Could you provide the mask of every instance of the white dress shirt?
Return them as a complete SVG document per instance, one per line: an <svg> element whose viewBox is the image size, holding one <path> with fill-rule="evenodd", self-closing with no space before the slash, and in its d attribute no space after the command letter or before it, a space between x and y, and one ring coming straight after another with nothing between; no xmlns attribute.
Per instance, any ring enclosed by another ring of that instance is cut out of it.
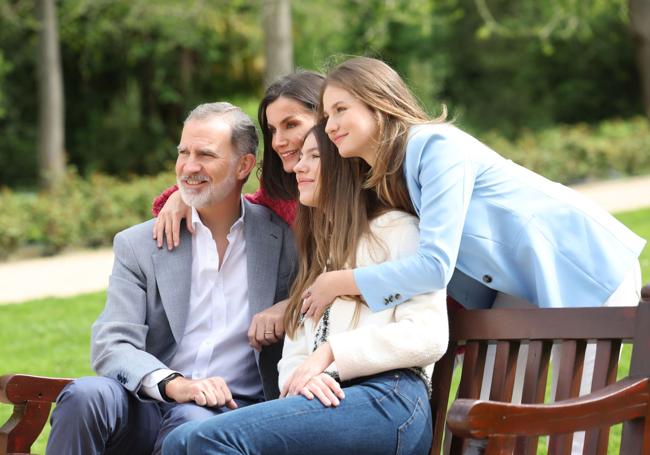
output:
<svg viewBox="0 0 650 455"><path fill-rule="evenodd" d="M251 320L249 308L246 251L246 244L244 236L244 206L242 202L242 215L232 226L227 236L228 244L224 257L220 257L210 230L202 223L196 209L192 208L192 217L195 233L192 237L192 261L191 288L187 322L182 339L168 369L157 370L144 377L141 390L152 398L163 401L156 384L173 372L178 372L189 378L198 379L221 376L233 394L254 398L263 398L262 386L253 349L249 344L247 333Z"/></svg>

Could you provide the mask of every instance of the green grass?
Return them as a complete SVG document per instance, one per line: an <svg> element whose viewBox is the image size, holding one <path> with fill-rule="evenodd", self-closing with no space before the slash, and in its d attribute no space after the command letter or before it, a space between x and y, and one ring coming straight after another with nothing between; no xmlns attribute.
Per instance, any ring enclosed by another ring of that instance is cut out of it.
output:
<svg viewBox="0 0 650 455"><path fill-rule="evenodd" d="M92 323L100 313L105 301L105 292L62 299L41 299L20 304L0 306L0 374L21 373L59 377L75 377L94 374L90 366L89 354L90 328ZM33 453L44 453L49 430L49 424L38 439L32 449ZM0 407L0 422L4 423L11 414L11 407L3 404Z"/></svg>
<svg viewBox="0 0 650 455"><path fill-rule="evenodd" d="M106 294L102 292L70 298L36 300L17 305L0 305L0 374L17 372L48 376L71 377L93 374L89 362L90 326L102 309ZM643 238L650 239L650 208L618 215L619 219ZM650 279L650 247L646 247L641 256L642 271L645 282ZM49 431L48 425L31 450L35 453L44 453L45 445ZM611 453L617 453L620 442L620 427L615 427L611 433L610 443ZM630 350L625 348L621 361L621 376L629 370ZM11 412L11 407L0 404L0 422L5 422ZM540 454L546 451L541 449Z"/></svg>

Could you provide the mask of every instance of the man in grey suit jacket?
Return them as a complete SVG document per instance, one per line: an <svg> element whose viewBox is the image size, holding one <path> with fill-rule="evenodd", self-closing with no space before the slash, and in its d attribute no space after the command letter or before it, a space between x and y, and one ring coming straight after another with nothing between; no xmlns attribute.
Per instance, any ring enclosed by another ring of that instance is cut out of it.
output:
<svg viewBox="0 0 650 455"><path fill-rule="evenodd" d="M276 364L281 354L281 343L266 346L258 352L250 346L247 334L253 316L286 298L295 274L297 258L291 230L280 218L266 208L248 203L241 196L242 187L254 166L257 135L253 123L241 110L226 102L199 105L185 120L176 167L179 189L185 202L193 207L194 236L183 228L181 245L172 250L158 248L152 237L153 220L130 228L116 235L114 242L115 262L109 284L105 309L93 326L91 358L98 377L80 378L64 389L57 400L47 452L53 454L158 453L165 435L180 424L278 396ZM266 333L275 338L272 326Z"/></svg>

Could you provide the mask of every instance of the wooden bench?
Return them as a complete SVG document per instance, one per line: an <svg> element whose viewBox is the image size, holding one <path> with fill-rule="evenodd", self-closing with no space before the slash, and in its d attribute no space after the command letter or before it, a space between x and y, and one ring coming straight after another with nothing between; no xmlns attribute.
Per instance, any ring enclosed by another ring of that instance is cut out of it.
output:
<svg viewBox="0 0 650 455"><path fill-rule="evenodd" d="M447 354L437 363L434 372L434 393L430 402L434 419L434 441L430 454L461 454L470 439L484 439L487 444L487 454L535 454L539 435L550 434L549 453L558 454L570 453L572 435L566 432L588 430L585 440L585 454L607 454L608 426L624 421L621 454L650 454L650 420L645 420L650 413L650 286L645 286L643 303L638 307L573 309L510 310L458 310L450 313L450 347ZM0 401L14 406L13 416L0 428L0 454L29 454L31 446L46 424L52 403L63 388L71 380L14 374L0 377ZM597 340L597 352L593 380L593 393L577 398L587 340ZM551 345L561 343L562 349L555 404L543 404L548 376ZM511 404L518 353L521 345L528 346L521 405ZM490 345L495 346L496 352L489 401L478 400L485 366L485 355ZM629 375L616 383L616 375L621 343L633 343L633 351ZM458 391L452 390L452 376L457 348L464 345L465 351ZM448 412L449 394L454 402Z"/></svg>
<svg viewBox="0 0 650 455"><path fill-rule="evenodd" d="M482 439L486 446L485 454L536 454L539 435L549 435L548 454L571 454L572 432L586 430L583 454L607 454L609 427L624 421L620 452L625 455L650 454L650 389L650 285L642 290L642 300L638 307L561 309L459 311L450 316L450 345L447 354L436 364L433 381L434 389L431 404L434 420L434 443L430 454L462 454L471 439ZM578 397L582 375L585 350L588 341L596 343L596 356L592 381L592 393ZM554 403L544 404L550 367L549 358L554 343L560 346L559 369ZM524 374L521 404L512 404L519 349L527 345L528 355L522 365ZM447 409L450 395L456 348L465 345L460 383L451 408ZM479 400L486 364L486 353L490 344L496 351L488 400ZM629 375L616 382L620 347L628 343L633 344Z"/></svg>

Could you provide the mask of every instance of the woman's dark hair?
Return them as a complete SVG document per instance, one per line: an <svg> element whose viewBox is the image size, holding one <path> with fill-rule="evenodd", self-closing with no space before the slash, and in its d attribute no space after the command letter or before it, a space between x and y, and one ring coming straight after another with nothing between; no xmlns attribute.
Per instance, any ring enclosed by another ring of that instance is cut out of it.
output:
<svg viewBox="0 0 650 455"><path fill-rule="evenodd" d="M316 113L319 101L321 88L324 81L324 76L313 71L299 71L283 77L269 86L258 108L258 119L263 139L263 159L259 176L262 188L272 199L296 200L298 196L296 180L294 174L284 172L281 159L272 148L272 135L268 126L268 121L266 115L266 110L268 106L280 97L290 98L300 103L308 110Z"/></svg>

